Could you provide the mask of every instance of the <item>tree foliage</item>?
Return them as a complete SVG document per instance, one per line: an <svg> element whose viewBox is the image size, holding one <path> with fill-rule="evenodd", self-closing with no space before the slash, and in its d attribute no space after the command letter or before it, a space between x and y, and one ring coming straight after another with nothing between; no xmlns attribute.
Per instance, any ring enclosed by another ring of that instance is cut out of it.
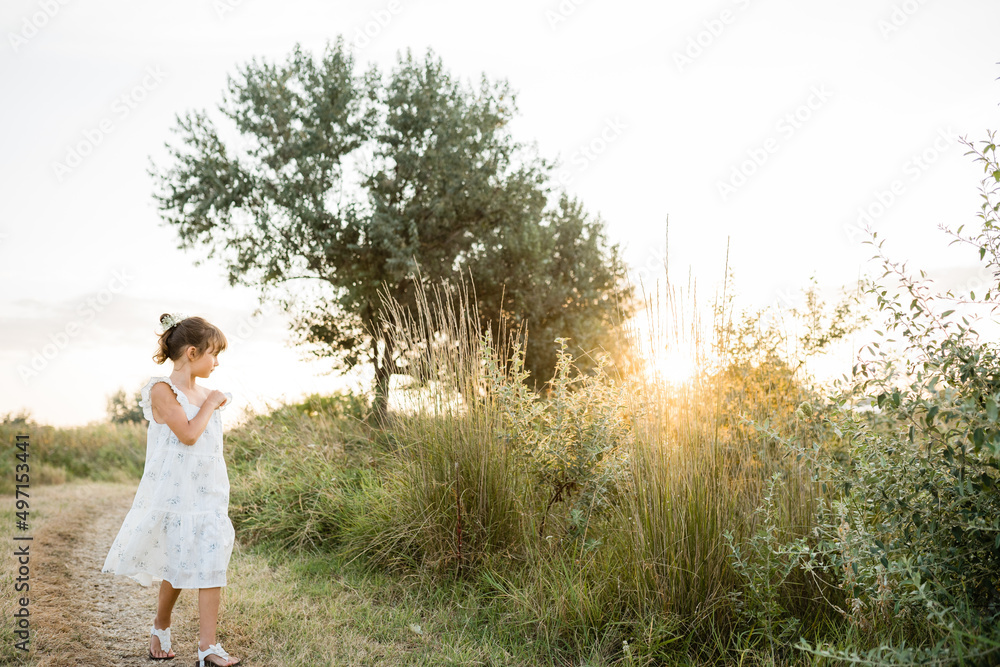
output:
<svg viewBox="0 0 1000 667"><path fill-rule="evenodd" d="M113 423L143 423L145 419L140 405L141 395L137 390L132 396L128 395L124 389L119 389L116 393L110 396L107 401L107 413L109 421Z"/></svg>
<svg viewBox="0 0 1000 667"><path fill-rule="evenodd" d="M418 283L472 278L487 318L509 318L526 327L540 347L529 351L528 363L536 378L547 379L555 368L555 357L542 354L556 336L572 337L578 345L600 345L618 307L627 307L618 248L607 243L600 221L591 221L580 204L563 194L550 206L549 174L554 166L512 138L508 126L516 111L515 96L505 81L490 82L484 74L477 88L455 80L430 50L422 61L406 51L386 79L375 66L359 75L341 37L318 60L297 46L284 64L251 61L230 78L220 112L235 128L235 136L227 139L204 111L191 111L176 120L180 143L169 147L170 165L150 170L159 187L156 197L163 219L178 232L182 248L202 247L225 264L229 283L259 287L262 299L274 298L293 316L293 327L318 356L331 358L339 369L373 361L382 405L398 354L378 327L381 298L412 304Z"/></svg>

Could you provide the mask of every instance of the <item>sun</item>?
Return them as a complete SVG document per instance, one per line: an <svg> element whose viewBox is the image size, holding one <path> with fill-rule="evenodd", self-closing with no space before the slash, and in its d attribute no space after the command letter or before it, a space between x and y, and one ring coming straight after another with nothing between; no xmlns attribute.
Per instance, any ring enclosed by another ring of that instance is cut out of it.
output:
<svg viewBox="0 0 1000 667"><path fill-rule="evenodd" d="M656 381L663 381L675 385L680 385L690 381L698 369L698 364L693 353L678 346L657 350L650 355L647 367L652 379Z"/></svg>
<svg viewBox="0 0 1000 667"><path fill-rule="evenodd" d="M676 386L687 384L698 374L704 360L703 351L699 343L700 339L695 332L685 336L676 332L676 327L657 322L651 313L647 312L645 317L637 316L630 322L629 335L640 371L647 381Z"/></svg>

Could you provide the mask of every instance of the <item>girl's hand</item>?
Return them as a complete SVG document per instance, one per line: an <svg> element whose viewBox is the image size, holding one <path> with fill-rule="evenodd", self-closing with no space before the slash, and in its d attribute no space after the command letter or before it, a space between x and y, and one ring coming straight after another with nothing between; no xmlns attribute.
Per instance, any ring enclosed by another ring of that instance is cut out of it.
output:
<svg viewBox="0 0 1000 667"><path fill-rule="evenodd" d="M221 407L226 404L228 400L225 394L218 390L212 390L209 394L205 403L214 404L215 408Z"/></svg>
<svg viewBox="0 0 1000 667"><path fill-rule="evenodd" d="M168 384L164 382L156 382L151 389L150 393L152 416L157 423L165 423L183 445L194 446L205 430L212 415L217 407L227 401L224 393L217 391L211 391L200 408L198 414L193 419L189 419L178 398Z"/></svg>

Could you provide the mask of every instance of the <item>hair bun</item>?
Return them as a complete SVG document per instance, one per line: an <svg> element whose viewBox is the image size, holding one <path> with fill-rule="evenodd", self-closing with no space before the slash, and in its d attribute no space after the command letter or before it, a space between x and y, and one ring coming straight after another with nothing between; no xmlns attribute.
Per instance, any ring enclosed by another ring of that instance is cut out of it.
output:
<svg viewBox="0 0 1000 667"><path fill-rule="evenodd" d="M211 348L217 353L224 351L228 344L224 334L215 326L198 316L189 317L176 313L164 313L160 318L162 331L158 334L159 338L158 349L153 358L156 363L161 364L168 360L177 361L188 347L192 346L196 348L198 357Z"/></svg>

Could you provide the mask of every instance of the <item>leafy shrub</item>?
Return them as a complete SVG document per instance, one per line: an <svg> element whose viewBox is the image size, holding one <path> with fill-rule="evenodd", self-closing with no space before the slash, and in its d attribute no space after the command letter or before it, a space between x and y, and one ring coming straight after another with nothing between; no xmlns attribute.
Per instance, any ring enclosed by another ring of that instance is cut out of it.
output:
<svg viewBox="0 0 1000 667"><path fill-rule="evenodd" d="M977 313L992 312L999 304L996 286L978 297L936 292L922 271L918 279L883 253L883 242L871 236L886 273L866 286L884 317L884 328L854 370L854 376L828 414L818 416L842 434L847 457L836 458L815 448L811 454L831 499L822 514L809 560L835 575L846 606L838 609L860 634L867 651L837 651L828 646L801 647L824 657L906 664L910 661L952 662L967 659L990 661L1000 654L1000 512L1000 430L997 407L1000 402L1000 347L977 333ZM955 239L975 245L980 259L999 279L997 196L1000 173L992 134L981 150L967 143L987 173L983 186L982 227L976 236L962 237L960 227ZM887 283L889 276L899 283L898 290Z"/></svg>
<svg viewBox="0 0 1000 667"><path fill-rule="evenodd" d="M357 446L366 441L368 430L358 416L364 400L349 394L336 394L326 397L311 395L300 403L281 406L266 414L254 416L226 434L226 450L231 482L230 515L241 538L250 543L271 543L283 549L308 550L328 550L340 544L351 516L365 511L353 505L370 475L367 447Z"/></svg>
<svg viewBox="0 0 1000 667"><path fill-rule="evenodd" d="M143 412L140 406L141 396L141 392L137 391L134 395L129 396L124 389L119 389L116 393L109 397L107 403L107 412L109 421L113 423L133 423L144 424L145 420Z"/></svg>
<svg viewBox="0 0 1000 667"><path fill-rule="evenodd" d="M332 394L324 396L317 394L308 395L302 402L283 407L284 409L314 416L321 414L333 419L346 419L362 421L370 414L370 402L366 396L349 391L339 391Z"/></svg>
<svg viewBox="0 0 1000 667"><path fill-rule="evenodd" d="M523 361L518 355L512 361L512 374L506 377L493 372L491 389L496 397L496 407L506 420L499 426L497 436L511 447L528 475L537 485L536 491L544 502L537 533L544 538L547 520L554 509L562 505L568 537L583 540L584 546L592 548L599 541L586 538L591 519L605 513L621 495L629 477L628 458L632 437L620 388L615 386L605 374L603 362L599 361L593 374L576 373L565 339L558 339L557 359L554 376L550 381L546 398L525 399Z"/></svg>

